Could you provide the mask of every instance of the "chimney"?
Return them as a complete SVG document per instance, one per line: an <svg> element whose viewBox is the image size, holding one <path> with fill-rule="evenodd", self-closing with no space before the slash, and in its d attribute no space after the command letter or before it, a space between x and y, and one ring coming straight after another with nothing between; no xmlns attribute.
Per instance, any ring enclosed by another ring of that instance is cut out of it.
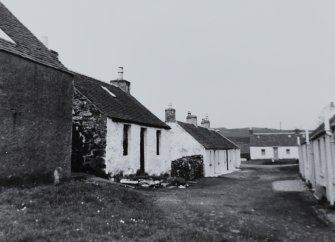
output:
<svg viewBox="0 0 335 242"><path fill-rule="evenodd" d="M165 109L165 122L169 123L173 123L176 122L176 110L173 108L172 107L171 103L167 109Z"/></svg>
<svg viewBox="0 0 335 242"><path fill-rule="evenodd" d="M187 123L192 124L196 126L197 126L197 117L196 115L192 115L190 111L189 111L187 116L186 119Z"/></svg>
<svg viewBox="0 0 335 242"><path fill-rule="evenodd" d="M250 127L249 130L249 136L254 135L254 131L252 127Z"/></svg>
<svg viewBox="0 0 335 242"><path fill-rule="evenodd" d="M206 115L206 116L203 120L202 118L201 125L201 126L205 128L210 129L210 122L208 118L208 115Z"/></svg>
<svg viewBox="0 0 335 242"><path fill-rule="evenodd" d="M110 81L111 84L116 86L120 88L123 91L129 94L130 94L130 82L126 80L123 79L124 68L123 67L119 67L118 70L118 76L117 80L114 80Z"/></svg>

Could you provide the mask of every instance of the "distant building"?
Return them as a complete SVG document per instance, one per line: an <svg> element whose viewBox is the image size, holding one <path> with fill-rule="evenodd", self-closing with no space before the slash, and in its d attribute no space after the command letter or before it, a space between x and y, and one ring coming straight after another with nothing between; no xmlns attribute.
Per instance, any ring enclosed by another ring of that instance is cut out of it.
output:
<svg viewBox="0 0 335 242"><path fill-rule="evenodd" d="M298 138L299 134L292 132L286 133L255 133L250 136L250 155L251 159L269 159L273 160L290 159L299 159L298 144Z"/></svg>
<svg viewBox="0 0 335 242"><path fill-rule="evenodd" d="M205 177L214 177L234 171L240 166L240 149L232 142L210 128L210 123L208 118L203 119L199 127L197 121L197 116L193 115L189 112L186 119L186 123L182 122L176 121L176 110L170 107L165 110L166 114L166 123L171 127L168 138L169 140L170 146L169 150L171 155L169 160L174 160L186 156L200 155L203 157L204 169L204 173Z"/></svg>
<svg viewBox="0 0 335 242"><path fill-rule="evenodd" d="M73 105L73 136L72 171L90 171L98 175L105 175L109 173L113 175L120 173L126 174L145 173L158 175L170 171L170 165L167 133L170 127L159 119L146 108L130 94L130 82L123 79L123 69L120 67L118 80L111 81L110 84L79 74L75 74L74 86L75 86Z"/></svg>
<svg viewBox="0 0 335 242"><path fill-rule="evenodd" d="M61 176L70 176L72 113L73 76L61 63L56 52L50 50L45 46L0 2L0 125L0 183L5 180L4 182L29 179L38 180L52 180L54 169L61 171Z"/></svg>

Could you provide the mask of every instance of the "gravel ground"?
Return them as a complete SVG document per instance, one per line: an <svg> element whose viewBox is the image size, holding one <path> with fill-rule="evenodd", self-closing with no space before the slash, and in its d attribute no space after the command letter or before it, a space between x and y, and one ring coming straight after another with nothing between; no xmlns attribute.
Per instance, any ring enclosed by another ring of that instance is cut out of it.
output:
<svg viewBox="0 0 335 242"><path fill-rule="evenodd" d="M269 169L246 169L218 178L208 178L202 179L188 189L181 189L167 190L163 189L147 192L154 199L156 204L165 212L167 217L176 224L187 224L196 228L200 231L209 232L215 237L214 241L334 241L335 235L333 228L326 224L316 216L313 209L317 204L310 194L298 180L298 167L284 167Z"/></svg>

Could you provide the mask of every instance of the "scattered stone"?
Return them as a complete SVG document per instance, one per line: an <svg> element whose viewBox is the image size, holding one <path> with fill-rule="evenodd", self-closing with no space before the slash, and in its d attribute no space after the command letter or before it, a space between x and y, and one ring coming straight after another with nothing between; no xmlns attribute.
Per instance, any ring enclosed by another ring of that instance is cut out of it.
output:
<svg viewBox="0 0 335 242"><path fill-rule="evenodd" d="M134 181L129 179L121 179L120 182L121 184L136 185L140 183L138 181Z"/></svg>
<svg viewBox="0 0 335 242"><path fill-rule="evenodd" d="M179 186L178 187L178 188L183 189L187 188L186 187L186 186L181 185Z"/></svg>

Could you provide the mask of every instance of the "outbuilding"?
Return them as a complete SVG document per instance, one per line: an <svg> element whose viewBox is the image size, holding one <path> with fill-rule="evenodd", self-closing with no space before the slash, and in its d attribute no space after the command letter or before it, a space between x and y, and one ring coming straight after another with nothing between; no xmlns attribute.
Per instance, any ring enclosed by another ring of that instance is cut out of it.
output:
<svg viewBox="0 0 335 242"><path fill-rule="evenodd" d="M235 171L236 169L240 167L240 151L239 147L229 140L210 128L210 122L208 118L203 119L199 127L197 123L197 116L193 115L189 112L186 118L186 123L182 122L176 121L176 110L170 106L169 108L165 110L166 116L166 122L171 128L168 136L170 147L170 161L175 160L187 156L202 156L203 160L204 172L204 177L215 177Z"/></svg>

